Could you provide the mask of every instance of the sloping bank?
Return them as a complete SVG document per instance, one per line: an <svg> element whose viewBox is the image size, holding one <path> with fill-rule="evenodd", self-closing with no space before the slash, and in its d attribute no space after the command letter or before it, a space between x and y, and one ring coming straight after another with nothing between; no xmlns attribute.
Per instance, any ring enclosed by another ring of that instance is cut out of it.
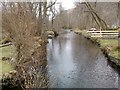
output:
<svg viewBox="0 0 120 90"><path fill-rule="evenodd" d="M88 35L86 34L88 33L82 32L79 30L78 30L73 31L77 34L82 35L87 39L91 41L93 43L98 45L103 53L111 63L115 64L116 66L120 67L120 44L119 46L120 39L101 39L93 38Z"/></svg>

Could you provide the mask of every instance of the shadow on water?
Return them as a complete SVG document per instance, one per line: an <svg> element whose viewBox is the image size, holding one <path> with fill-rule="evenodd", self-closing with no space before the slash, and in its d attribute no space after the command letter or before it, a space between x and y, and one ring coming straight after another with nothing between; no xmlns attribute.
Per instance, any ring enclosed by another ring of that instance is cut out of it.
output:
<svg viewBox="0 0 120 90"><path fill-rule="evenodd" d="M54 39L49 41L47 48L48 67L49 73L50 87L53 88L118 88L118 81L119 75L117 71L113 69L109 63L108 64L107 58L106 58L98 47L98 46L93 44L88 40L81 36L75 34L69 31L65 31L65 32L61 34L61 35Z"/></svg>
<svg viewBox="0 0 120 90"><path fill-rule="evenodd" d="M118 66L114 63L109 60L108 59L107 64L113 68L118 74L118 75L120 79L120 66ZM120 81L118 79L119 83L119 87L120 85ZM112 58L113 58L113 57L112 56Z"/></svg>

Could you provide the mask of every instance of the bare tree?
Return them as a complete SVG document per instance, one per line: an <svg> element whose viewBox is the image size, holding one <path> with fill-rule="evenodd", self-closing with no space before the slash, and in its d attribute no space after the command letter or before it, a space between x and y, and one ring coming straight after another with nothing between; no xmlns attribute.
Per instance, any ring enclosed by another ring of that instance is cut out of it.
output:
<svg viewBox="0 0 120 90"><path fill-rule="evenodd" d="M29 3L17 2L19 3L11 2L6 2L8 3L3 3L3 7L2 20L3 18L2 26L8 33L11 40L13 44L16 48L17 54L15 62L14 61L16 68L17 72L16 79L14 76L15 81L19 82L20 85L24 88L30 88L43 87L47 87L48 83L47 74L47 68L46 51L46 44L45 40L41 37L36 37L36 33L35 33L37 29L38 23L36 15L36 7L34 7L35 3Z"/></svg>
<svg viewBox="0 0 120 90"><path fill-rule="evenodd" d="M69 19L65 18L67 19L63 19L68 21L70 21L66 23L68 23L74 28L78 28L83 29L87 28L88 29L92 27L96 27L98 29L106 29L110 28L114 25L115 26L117 25L116 21L118 18L117 19L118 6L117 8L118 3L110 2L89 2L85 1L87 2L76 2L75 4L75 8L71 9L66 11L68 15L66 16L69 16Z"/></svg>
<svg viewBox="0 0 120 90"><path fill-rule="evenodd" d="M50 3L46 0L44 0L38 3L39 10L37 11L39 12L38 17L38 22L39 26L38 33L39 35L43 35L45 33L47 25L48 18L46 17L48 16L47 11L54 6L57 0L53 1L55 2L50 2ZM52 12L52 11L51 10L51 12Z"/></svg>

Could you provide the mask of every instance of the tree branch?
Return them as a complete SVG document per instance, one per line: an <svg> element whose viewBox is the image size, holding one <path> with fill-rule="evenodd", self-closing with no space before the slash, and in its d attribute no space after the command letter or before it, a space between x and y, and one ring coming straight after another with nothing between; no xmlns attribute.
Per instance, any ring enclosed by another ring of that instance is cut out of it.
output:
<svg viewBox="0 0 120 90"><path fill-rule="evenodd" d="M47 9L51 7L55 4L57 0L55 0L52 4L45 8L47 8Z"/></svg>

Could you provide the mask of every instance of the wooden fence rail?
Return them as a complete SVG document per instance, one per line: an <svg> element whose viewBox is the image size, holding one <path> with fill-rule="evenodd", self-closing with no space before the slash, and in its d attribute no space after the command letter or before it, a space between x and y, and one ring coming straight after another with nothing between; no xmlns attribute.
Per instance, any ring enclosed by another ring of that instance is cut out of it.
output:
<svg viewBox="0 0 120 90"><path fill-rule="evenodd" d="M7 46L12 45L11 41L10 43L8 43L0 45L0 48Z"/></svg>
<svg viewBox="0 0 120 90"><path fill-rule="evenodd" d="M88 34L92 37L118 37L119 36L119 32L117 31L87 31Z"/></svg>

